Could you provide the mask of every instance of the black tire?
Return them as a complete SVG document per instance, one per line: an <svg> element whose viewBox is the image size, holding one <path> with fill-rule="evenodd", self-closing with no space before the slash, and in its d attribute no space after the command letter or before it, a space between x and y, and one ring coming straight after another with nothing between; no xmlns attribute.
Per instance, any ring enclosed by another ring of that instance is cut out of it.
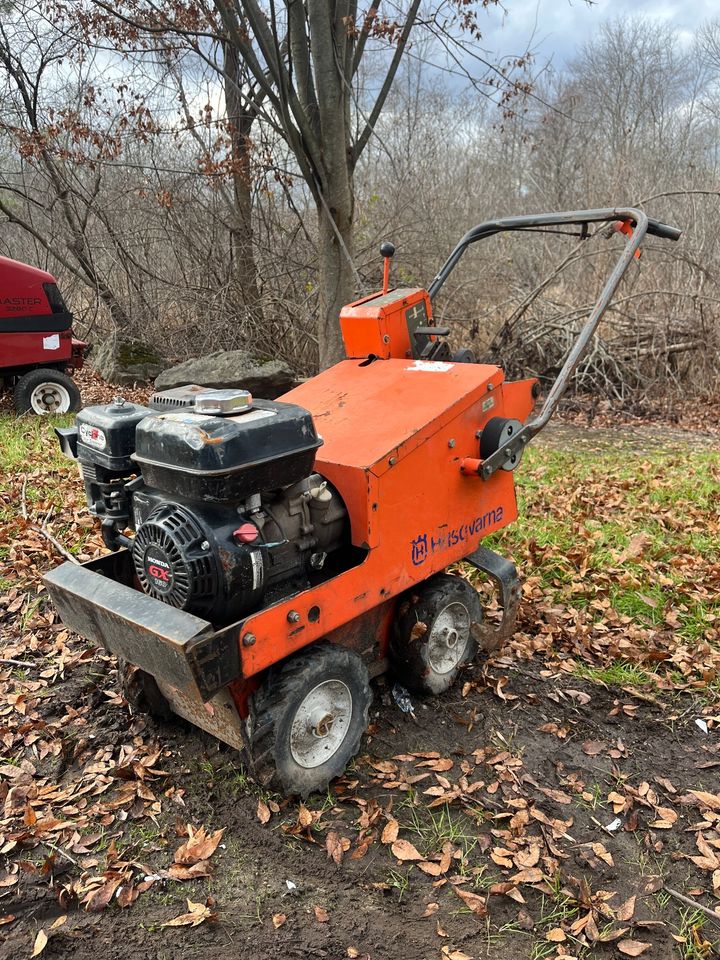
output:
<svg viewBox="0 0 720 960"><path fill-rule="evenodd" d="M69 413L79 411L81 404L81 398L79 390L72 378L62 371L49 368L39 368L24 374L17 382L14 389L14 406L18 413L33 412L37 414Z"/></svg>
<svg viewBox="0 0 720 960"><path fill-rule="evenodd" d="M146 713L159 720L168 721L172 719L174 715L169 703L160 690L154 677L133 664L121 658L118 661L118 676L122 692L134 713Z"/></svg>
<svg viewBox="0 0 720 960"><path fill-rule="evenodd" d="M464 579L444 573L436 575L409 591L400 602L390 646L391 666L398 681L409 690L423 694L437 694L445 692L451 687L464 664L472 660L477 653L477 645L473 635L473 624L482 623L482 606L476 590Z"/></svg>
<svg viewBox="0 0 720 960"><path fill-rule="evenodd" d="M372 696L367 668L358 655L342 647L319 643L282 663L278 668L271 671L254 697L254 731L252 739L254 772L257 779L266 786L273 783L287 794L299 794L303 799L313 792L325 790L332 779L341 775L357 752L367 725ZM329 727L325 722L329 716L334 718ZM322 711L314 728L310 725Z"/></svg>

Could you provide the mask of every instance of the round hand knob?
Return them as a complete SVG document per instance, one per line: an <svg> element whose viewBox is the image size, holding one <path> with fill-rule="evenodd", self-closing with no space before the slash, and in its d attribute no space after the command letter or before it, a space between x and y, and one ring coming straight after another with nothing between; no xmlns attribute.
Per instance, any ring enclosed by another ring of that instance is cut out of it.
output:
<svg viewBox="0 0 720 960"><path fill-rule="evenodd" d="M390 258L395 254L395 248L394 244L388 241L386 241L381 244L380 248L380 252L383 257Z"/></svg>

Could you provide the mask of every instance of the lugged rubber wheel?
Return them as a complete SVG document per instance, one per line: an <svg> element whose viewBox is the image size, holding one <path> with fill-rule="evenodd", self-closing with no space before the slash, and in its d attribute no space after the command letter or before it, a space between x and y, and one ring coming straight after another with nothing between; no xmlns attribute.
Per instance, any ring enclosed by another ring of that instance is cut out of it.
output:
<svg viewBox="0 0 720 960"><path fill-rule="evenodd" d="M434 576L411 590L401 599L390 645L391 668L399 682L409 690L423 694L438 694L447 691L453 684L463 665L473 659L477 651L472 626L482 622L482 606L477 592L467 580L443 572Z"/></svg>
<svg viewBox="0 0 720 960"><path fill-rule="evenodd" d="M168 721L172 719L174 715L169 703L160 690L153 676L135 665L123 659L118 659L118 674L122 692L134 712L146 713L159 720Z"/></svg>
<svg viewBox="0 0 720 960"><path fill-rule="evenodd" d="M372 695L367 668L358 655L342 647L323 643L317 644L285 661L269 672L262 687L255 693L252 745L255 776L264 785L275 784L287 794L299 794L303 799L315 791L323 791L333 778L341 775L357 752L367 724Z"/></svg>
<svg viewBox="0 0 720 960"><path fill-rule="evenodd" d="M48 368L39 368L28 372L17 381L14 390L14 404L18 413L33 412L40 415L53 414L63 414L79 410L81 405L81 397L77 386L70 376L59 370Z"/></svg>

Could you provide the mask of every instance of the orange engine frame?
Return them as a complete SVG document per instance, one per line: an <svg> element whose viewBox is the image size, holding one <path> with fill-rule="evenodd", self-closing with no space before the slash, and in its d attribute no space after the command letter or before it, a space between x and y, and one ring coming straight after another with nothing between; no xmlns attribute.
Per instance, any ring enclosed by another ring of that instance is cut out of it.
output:
<svg viewBox="0 0 720 960"><path fill-rule="evenodd" d="M413 329L431 324L431 305L426 291L402 289L366 298L343 309L341 323L348 358L278 398L308 408L323 440L314 469L334 485L348 507L353 545L367 551L363 561L329 580L248 616L239 627L238 638L243 680L231 688L241 715L247 715L247 697L261 672L322 637L356 647L366 660L382 660L387 652L394 599L409 588L473 552L483 538L517 519L513 472L501 470L485 481L462 465L479 462L479 433L491 416L526 420L533 408L534 379L507 383L499 366L412 359Z"/></svg>

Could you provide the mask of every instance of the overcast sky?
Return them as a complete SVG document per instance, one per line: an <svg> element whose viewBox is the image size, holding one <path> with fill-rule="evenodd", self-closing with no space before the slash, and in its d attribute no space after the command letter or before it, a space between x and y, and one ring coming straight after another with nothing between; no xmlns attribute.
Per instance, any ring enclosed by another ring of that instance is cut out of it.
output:
<svg viewBox="0 0 720 960"><path fill-rule="evenodd" d="M529 41L541 62L551 58L558 66L573 53L573 49L590 37L602 21L629 14L641 15L676 28L684 39L689 40L697 26L704 20L720 16L720 3L716 0L596 0L590 6L582 0L503 0L508 12L505 17L500 10L491 8L485 16L483 46L497 55L509 55L521 52Z"/></svg>

